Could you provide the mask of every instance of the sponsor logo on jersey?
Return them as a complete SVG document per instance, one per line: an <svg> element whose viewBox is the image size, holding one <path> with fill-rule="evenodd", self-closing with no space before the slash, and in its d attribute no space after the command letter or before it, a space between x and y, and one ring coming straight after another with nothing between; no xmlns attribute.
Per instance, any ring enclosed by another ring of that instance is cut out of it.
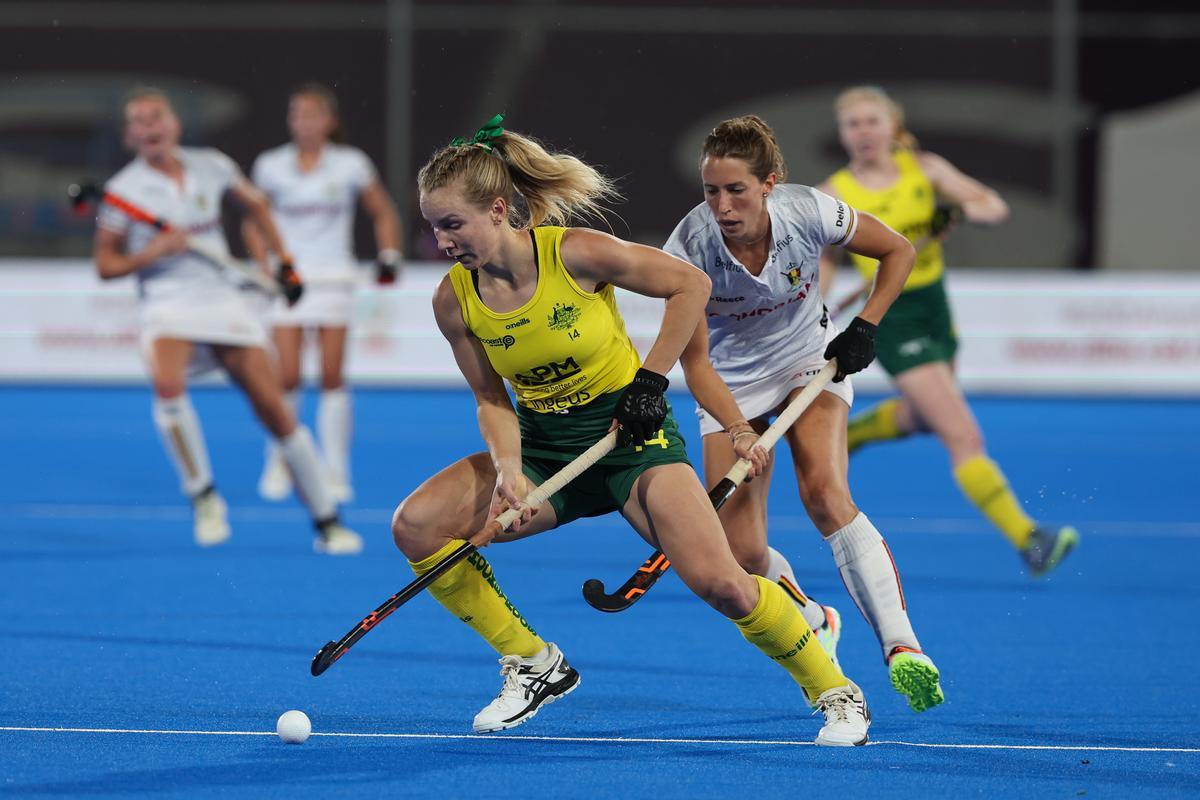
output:
<svg viewBox="0 0 1200 800"><path fill-rule="evenodd" d="M737 272L741 272L742 270L741 266L734 261L729 259L725 259L718 254L715 258L715 267L726 271Z"/></svg>
<svg viewBox="0 0 1200 800"><path fill-rule="evenodd" d="M527 318L523 318L519 320L508 324L505 327L506 330L510 330L530 324L530 320Z"/></svg>
<svg viewBox="0 0 1200 800"><path fill-rule="evenodd" d="M501 337L491 338L479 338L484 345L491 347L502 347L506 350L516 343L516 338L511 335L505 335Z"/></svg>
<svg viewBox="0 0 1200 800"><path fill-rule="evenodd" d="M564 303L556 303L553 308L552 313L547 317L547 321L550 328L554 330L567 330L574 327L582 312L580 308L574 304Z"/></svg>
<svg viewBox="0 0 1200 800"><path fill-rule="evenodd" d="M513 376L513 381L527 387L537 387L544 386L558 382L575 375L579 374L582 370L572 356L568 356L566 360L562 362L551 361L547 364L533 367L525 373L518 373Z"/></svg>
<svg viewBox="0 0 1200 800"><path fill-rule="evenodd" d="M714 295L710 297L710 301L721 303L729 303L742 302L746 299L744 296L730 297L725 297Z"/></svg>
<svg viewBox="0 0 1200 800"><path fill-rule="evenodd" d="M797 293L785 301L779 302L772 306L766 306L746 312L724 314L715 312L708 312L707 317L726 317L737 322L743 321L747 319L765 316L794 303L802 301L808 296L808 284Z"/></svg>
<svg viewBox="0 0 1200 800"><path fill-rule="evenodd" d="M552 411L556 413L567 413L570 408L586 404L593 397L588 391L582 390L571 394L554 398L534 399L527 401L526 405L534 411Z"/></svg>

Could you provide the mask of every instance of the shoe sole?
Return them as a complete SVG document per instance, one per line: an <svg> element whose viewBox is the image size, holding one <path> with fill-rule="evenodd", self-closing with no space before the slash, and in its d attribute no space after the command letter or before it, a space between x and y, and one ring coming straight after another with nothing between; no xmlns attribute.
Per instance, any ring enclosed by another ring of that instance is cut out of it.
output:
<svg viewBox="0 0 1200 800"><path fill-rule="evenodd" d="M854 741L845 741L833 739L823 739L819 734L814 743L818 746L835 747L843 747L862 746L868 743L869 739L868 735L864 734L860 740Z"/></svg>
<svg viewBox="0 0 1200 800"><path fill-rule="evenodd" d="M573 692L582 683L578 675L576 680L567 688L561 692L549 696L543 701L518 719L481 729L473 726L475 733L479 734L496 732L513 728L521 725L536 716L540 709Z"/></svg>
<svg viewBox="0 0 1200 800"><path fill-rule="evenodd" d="M912 658L905 658L902 652L893 658L893 663L889 668L890 679L895 690L906 697L912 710L919 713L930 709L944 702L944 694L939 682L941 677L934 667Z"/></svg>
<svg viewBox="0 0 1200 800"><path fill-rule="evenodd" d="M1075 549L1079 541L1079 534L1073 529L1064 529L1059 536L1054 549L1044 566L1039 570L1030 572L1036 578L1044 576L1055 568Z"/></svg>

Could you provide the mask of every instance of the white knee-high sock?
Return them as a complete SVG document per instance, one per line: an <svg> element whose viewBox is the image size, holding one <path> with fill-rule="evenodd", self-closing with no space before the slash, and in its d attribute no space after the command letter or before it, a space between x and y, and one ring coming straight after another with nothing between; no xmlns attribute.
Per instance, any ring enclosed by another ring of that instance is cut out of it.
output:
<svg viewBox="0 0 1200 800"><path fill-rule="evenodd" d="M887 546L880 534L866 516L860 512L850 523L827 537L845 585L860 611L874 630L882 646L885 659L898 646L921 649L909 620L897 569Z"/></svg>
<svg viewBox="0 0 1200 800"><path fill-rule="evenodd" d="M304 392L302 386L284 393L285 400L291 409L298 423L301 414L303 397ZM264 461L270 467L271 460L282 459L282 455L280 451L276 440L269 436L265 448Z"/></svg>
<svg viewBox="0 0 1200 800"><path fill-rule="evenodd" d="M153 404L153 419L165 449L179 477L182 491L191 498L212 485L213 478L209 459L200 423L188 395L184 393L174 398L165 399L155 396Z"/></svg>
<svg viewBox="0 0 1200 800"><path fill-rule="evenodd" d="M353 425L351 395L345 388L323 390L320 395L317 418L317 432L326 463L336 478L348 484L350 483L350 460L349 456Z"/></svg>
<svg viewBox="0 0 1200 800"><path fill-rule="evenodd" d="M278 440L282 456L292 476L294 486L315 522L323 522L335 517L337 513L336 504L325 481L322 469L313 440L308 428L302 425L298 425L292 433Z"/></svg>
<svg viewBox="0 0 1200 800"><path fill-rule="evenodd" d="M821 605L812 599L800 588L790 564L780 552L773 548L768 547L769 563L766 573L762 576L771 582L779 584L792 599L796 601L805 620L814 631L820 628L825 622L825 612Z"/></svg>

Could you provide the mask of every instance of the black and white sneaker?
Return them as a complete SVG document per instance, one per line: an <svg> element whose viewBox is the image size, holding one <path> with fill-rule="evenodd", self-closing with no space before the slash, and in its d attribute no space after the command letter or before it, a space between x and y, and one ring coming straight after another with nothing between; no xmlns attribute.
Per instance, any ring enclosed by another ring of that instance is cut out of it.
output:
<svg viewBox="0 0 1200 800"><path fill-rule="evenodd" d="M555 644L549 642L543 652L529 658L507 655L499 660L504 683L496 699L478 713L472 722L475 733L494 732L518 726L536 715L541 706L553 702L574 690L580 684L580 675L567 662Z"/></svg>

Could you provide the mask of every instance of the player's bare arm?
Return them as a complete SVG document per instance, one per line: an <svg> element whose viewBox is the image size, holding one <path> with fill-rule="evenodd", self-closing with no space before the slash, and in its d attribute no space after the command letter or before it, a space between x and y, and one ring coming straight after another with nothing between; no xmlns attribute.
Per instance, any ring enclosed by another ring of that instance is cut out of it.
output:
<svg viewBox="0 0 1200 800"><path fill-rule="evenodd" d="M584 229L570 229L562 239L562 258L568 269L582 288L592 290L607 283L646 296L666 299L666 305L660 331L643 364L645 369L664 376L675 365L702 317L711 289L711 280L692 265L658 249L624 241L605 233Z"/></svg>

